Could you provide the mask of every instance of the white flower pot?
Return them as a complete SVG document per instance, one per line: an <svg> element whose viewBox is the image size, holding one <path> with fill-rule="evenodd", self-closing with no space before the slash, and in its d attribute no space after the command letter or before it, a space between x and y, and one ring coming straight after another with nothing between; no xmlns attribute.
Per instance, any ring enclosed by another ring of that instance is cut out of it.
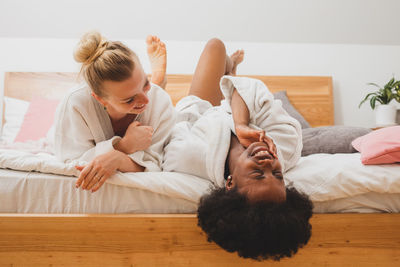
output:
<svg viewBox="0 0 400 267"><path fill-rule="evenodd" d="M396 106L392 105L378 105L375 109L376 128L377 127L382 127L394 125L396 124L396 113L397 111Z"/></svg>

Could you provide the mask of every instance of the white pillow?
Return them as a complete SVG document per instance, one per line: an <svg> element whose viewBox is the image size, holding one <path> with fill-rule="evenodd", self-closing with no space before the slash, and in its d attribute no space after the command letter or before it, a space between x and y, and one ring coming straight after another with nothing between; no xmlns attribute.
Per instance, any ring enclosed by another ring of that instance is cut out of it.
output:
<svg viewBox="0 0 400 267"><path fill-rule="evenodd" d="M4 103L5 107L4 110L4 114L5 122L2 131L1 140L7 143L12 143L16 137L19 131L24 119L25 114L29 107L29 102L22 100L4 96Z"/></svg>

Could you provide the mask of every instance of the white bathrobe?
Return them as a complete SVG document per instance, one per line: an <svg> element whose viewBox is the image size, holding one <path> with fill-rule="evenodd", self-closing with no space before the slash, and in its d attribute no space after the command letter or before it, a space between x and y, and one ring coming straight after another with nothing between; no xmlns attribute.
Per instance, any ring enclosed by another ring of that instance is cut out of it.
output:
<svg viewBox="0 0 400 267"><path fill-rule="evenodd" d="M72 161L82 164L88 163L97 156L112 150L114 145L121 137L115 136L109 116L100 103L94 99L88 86L83 84L70 91L60 104L57 110L56 116L55 139L55 155L62 161L68 163ZM144 112L139 115L136 119L143 125L152 126L154 130L150 147L143 151L138 151L129 155L132 159L140 165L145 167L145 171L161 171L161 165L163 158L163 149L170 135L170 133L175 123L176 113L169 96L164 90L155 84L151 84L151 88L148 93L149 102Z"/></svg>
<svg viewBox="0 0 400 267"><path fill-rule="evenodd" d="M277 154L284 172L293 167L298 161L301 155L302 144L301 129L299 122L287 114L283 108L280 100L275 100L272 94L262 81L249 78L225 76L221 79L220 86L225 98L218 107L213 107L210 103L195 96L189 96L182 99L176 106L178 113L177 123L173 129L171 138L165 149L164 161L162 166L164 171L175 171L198 176L210 180L219 187L224 186L224 168L230 145L231 131L235 132L230 103L235 87L250 111L250 127L265 130L267 136L272 138L277 148Z"/></svg>

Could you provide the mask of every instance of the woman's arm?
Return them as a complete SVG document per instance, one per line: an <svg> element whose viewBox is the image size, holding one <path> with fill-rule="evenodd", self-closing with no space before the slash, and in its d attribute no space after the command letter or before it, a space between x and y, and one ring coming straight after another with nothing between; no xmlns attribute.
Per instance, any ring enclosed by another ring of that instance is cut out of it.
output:
<svg viewBox="0 0 400 267"><path fill-rule="evenodd" d="M248 126L250 117L249 111L246 104L242 98L239 94L235 88L234 91L232 95L231 106L233 119L235 124L235 127L240 125L244 126Z"/></svg>
<svg viewBox="0 0 400 267"><path fill-rule="evenodd" d="M120 164L117 170L118 170L121 172L142 172L144 171L144 167L141 166L135 162L126 154L122 152L119 153L121 153L120 157Z"/></svg>
<svg viewBox="0 0 400 267"><path fill-rule="evenodd" d="M122 172L143 172L144 168L133 161L129 156L124 153L117 150L113 150L98 156L94 159L87 165L83 166L75 166L81 172L76 183L77 188L81 186L83 189L90 190L93 192L97 191L104 183L110 177L118 170Z"/></svg>
<svg viewBox="0 0 400 267"><path fill-rule="evenodd" d="M248 126L250 118L249 110L246 104L242 98L239 94L235 88L232 95L231 103L232 115L234 121L236 134L240 142L244 147L248 147L251 143L255 142L260 141L261 136L265 133L262 131L253 129Z"/></svg>
<svg viewBox="0 0 400 267"><path fill-rule="evenodd" d="M232 116L234 121L236 134L239 141L244 147L248 147L251 143L256 142L265 142L268 146L271 153L276 156L276 147L271 139L265 135L265 131L261 130L257 130L253 129L248 126L249 125L250 115L249 110L245 102L239 94L236 89L234 89L231 102Z"/></svg>

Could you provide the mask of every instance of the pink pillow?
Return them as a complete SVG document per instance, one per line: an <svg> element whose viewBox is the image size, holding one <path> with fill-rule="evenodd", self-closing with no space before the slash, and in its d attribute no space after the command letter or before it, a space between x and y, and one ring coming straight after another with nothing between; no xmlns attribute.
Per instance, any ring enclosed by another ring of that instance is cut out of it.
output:
<svg viewBox="0 0 400 267"><path fill-rule="evenodd" d="M352 142L353 147L361 153L361 159L362 163L366 165L375 164L387 164L391 163L400 162L400 126L394 126L373 131L370 133L360 137L356 139Z"/></svg>
<svg viewBox="0 0 400 267"><path fill-rule="evenodd" d="M31 140L34 141L44 138L51 127L54 121L54 117L55 113L59 100L52 100L40 97L34 97L31 101L28 109L24 117L24 119L20 129L14 141L15 142L23 142Z"/></svg>

